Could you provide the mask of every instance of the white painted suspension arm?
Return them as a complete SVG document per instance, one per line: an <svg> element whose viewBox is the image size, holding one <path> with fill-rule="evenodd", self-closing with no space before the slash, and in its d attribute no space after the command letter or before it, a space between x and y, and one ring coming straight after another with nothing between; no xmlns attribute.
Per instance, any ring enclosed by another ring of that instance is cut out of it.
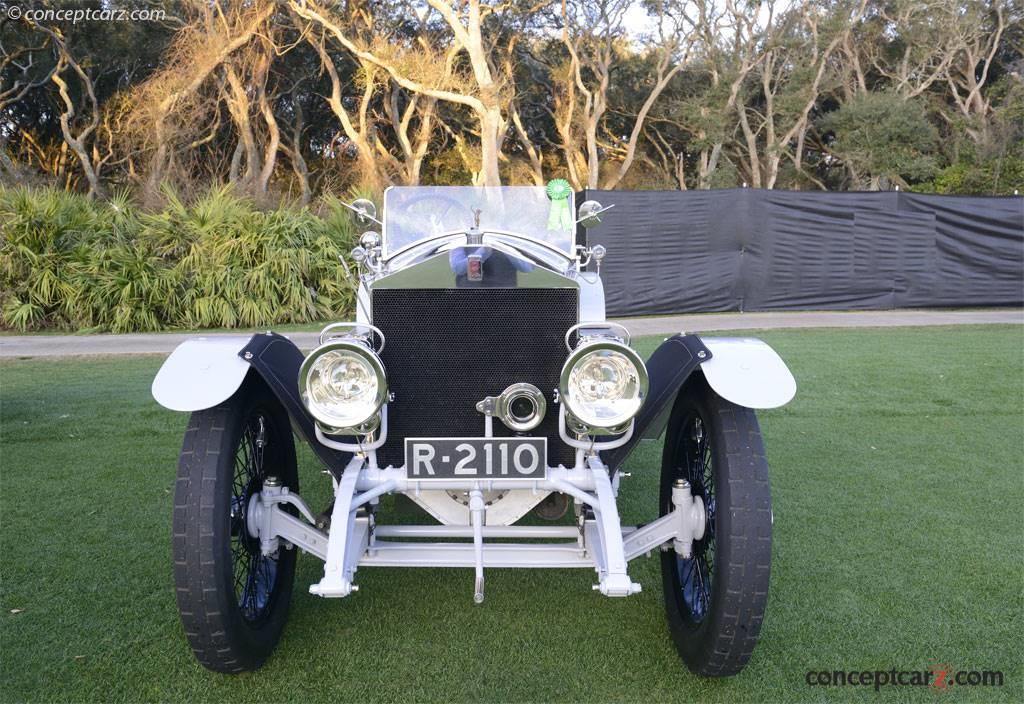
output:
<svg viewBox="0 0 1024 704"><path fill-rule="evenodd" d="M607 468L596 455L590 455L587 463L593 477L598 505L595 507L596 531L591 531L587 538L588 549L592 549L599 576L599 582L594 588L607 596L627 596L641 592L641 584L632 582L627 573L627 562L624 550L622 529L614 493Z"/></svg>
<svg viewBox="0 0 1024 704"><path fill-rule="evenodd" d="M627 534L623 541L626 560L631 560L671 540L674 548L682 558L689 558L692 554L692 542L702 538L706 528L706 514L702 499L698 496L692 496L689 482L679 481L673 486L672 493L673 510L660 518Z"/></svg>
<svg viewBox="0 0 1024 704"><path fill-rule="evenodd" d="M359 589L353 582L358 563L367 547L369 534L369 524L366 518L357 520L353 502L357 482L364 460L355 455L346 467L336 489L323 578L319 583L310 586L310 592L322 596L343 597Z"/></svg>

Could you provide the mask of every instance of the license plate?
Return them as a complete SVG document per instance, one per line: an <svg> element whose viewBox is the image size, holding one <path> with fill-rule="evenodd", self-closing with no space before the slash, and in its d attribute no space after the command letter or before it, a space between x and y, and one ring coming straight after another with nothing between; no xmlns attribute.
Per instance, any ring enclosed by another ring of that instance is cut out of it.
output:
<svg viewBox="0 0 1024 704"><path fill-rule="evenodd" d="M407 478L419 480L444 479L480 479L491 480L514 479L532 479L541 480L546 477L546 438L521 438L496 437L492 438L406 438L405 451Z"/></svg>

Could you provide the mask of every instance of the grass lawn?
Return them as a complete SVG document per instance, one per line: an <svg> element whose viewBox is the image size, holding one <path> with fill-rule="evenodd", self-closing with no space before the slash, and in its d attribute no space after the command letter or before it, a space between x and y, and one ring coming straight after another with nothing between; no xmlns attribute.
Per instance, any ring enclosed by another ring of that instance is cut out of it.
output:
<svg viewBox="0 0 1024 704"><path fill-rule="evenodd" d="M1024 326L963 326L946 328L772 331L760 334L788 360L801 388L791 406L761 415L772 471L775 525L772 588L762 640L748 668L736 678L714 682L689 675L673 651L664 622L658 560L639 558L630 570L645 592L629 599L608 599L590 590L595 576L587 571L488 571L486 604L473 607L471 570L361 569L359 593L342 600L324 600L305 593L322 572L318 559L301 557L291 619L276 653L261 671L241 676L215 675L198 666L189 651L175 610L170 555L170 522L176 458L186 417L160 409L149 395L149 383L162 359L154 357L8 361L0 365L0 701L67 701L539 701L751 702L800 700L907 701L1024 700ZM807 671L921 669L941 663L956 669L1003 670L1003 688L955 687L943 694L928 688L811 688L804 682ZM648 442L635 453L620 496L624 521L641 522L655 517L660 444ZM318 507L324 503L329 485L305 450L302 482ZM381 509L405 513L408 508L391 497ZM640 343L648 353L658 341L650 338Z"/></svg>

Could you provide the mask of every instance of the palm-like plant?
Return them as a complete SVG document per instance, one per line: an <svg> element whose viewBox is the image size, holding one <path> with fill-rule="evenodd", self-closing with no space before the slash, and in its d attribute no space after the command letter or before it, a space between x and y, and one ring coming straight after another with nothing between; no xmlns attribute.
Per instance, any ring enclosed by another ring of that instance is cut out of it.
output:
<svg viewBox="0 0 1024 704"><path fill-rule="evenodd" d="M144 213L133 206L125 192L101 203L59 190L0 189L0 318L5 326L20 330L79 329L124 332L169 328L262 327L285 322L305 322L347 315L354 303L354 291L338 266L338 257L354 244L354 232L336 206L326 205L324 218L306 209L257 210L254 204L223 187L187 204L171 191L165 191L166 206L160 212Z"/></svg>

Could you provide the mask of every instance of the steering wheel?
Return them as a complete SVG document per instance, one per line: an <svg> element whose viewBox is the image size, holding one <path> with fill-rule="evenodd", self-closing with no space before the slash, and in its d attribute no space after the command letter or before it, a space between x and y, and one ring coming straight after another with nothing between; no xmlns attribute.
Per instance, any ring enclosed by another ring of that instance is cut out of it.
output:
<svg viewBox="0 0 1024 704"><path fill-rule="evenodd" d="M462 209L466 214L466 230L473 225L474 219L472 209L464 203L450 197L435 193L426 193L412 198L405 202L402 206L403 211L409 212L422 203L435 201L444 205L443 209L439 208L429 211L440 219L447 221L446 215L454 209Z"/></svg>

